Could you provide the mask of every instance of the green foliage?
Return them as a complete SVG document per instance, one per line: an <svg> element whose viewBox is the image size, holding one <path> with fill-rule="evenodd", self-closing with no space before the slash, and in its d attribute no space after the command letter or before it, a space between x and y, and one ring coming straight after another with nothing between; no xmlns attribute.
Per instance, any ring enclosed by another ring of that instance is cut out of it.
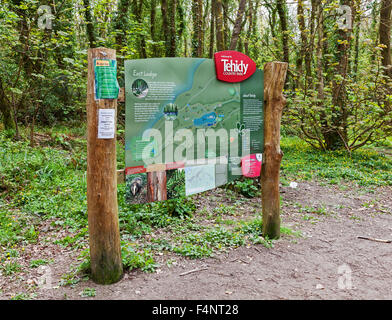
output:
<svg viewBox="0 0 392 320"><path fill-rule="evenodd" d="M220 248L223 246L230 247L237 247L243 245L245 242L243 238L242 238L240 234L224 228L225 227L218 227L206 232L203 237L203 240L209 245L213 247Z"/></svg>
<svg viewBox="0 0 392 320"><path fill-rule="evenodd" d="M38 268L39 266L48 264L48 261L44 259L35 259L37 260L32 260L30 263L30 267L33 268Z"/></svg>
<svg viewBox="0 0 392 320"><path fill-rule="evenodd" d="M140 268L143 271L150 272L154 272L157 266L156 262L154 260L153 254L147 250L137 250L132 244L128 243L122 243L121 248L122 257L122 261L124 268L131 270Z"/></svg>
<svg viewBox="0 0 392 320"><path fill-rule="evenodd" d="M281 168L283 175L298 180L308 180L316 178L326 179L333 183L348 181L352 181L362 186L377 185L375 186L392 185L392 177L390 173L392 169L392 159L384 154L368 149L363 149L352 152L351 156L343 150L331 151L322 151L313 149L296 137L288 137L282 139L281 146L285 156L283 158Z"/></svg>
<svg viewBox="0 0 392 320"><path fill-rule="evenodd" d="M213 250L206 245L208 244L199 244L185 243L181 245L174 247L173 251L179 254L192 259L197 259L201 258L210 257L212 254Z"/></svg>
<svg viewBox="0 0 392 320"><path fill-rule="evenodd" d="M26 141L12 141L0 135L0 190L13 194L12 205L22 211L45 218L54 217L61 217L62 221L57 222L78 229L86 225L87 220L86 209L86 185L83 167L76 171L72 155L65 151L47 147L39 147L31 148ZM26 231L25 237L32 240L38 236L33 225Z"/></svg>
<svg viewBox="0 0 392 320"><path fill-rule="evenodd" d="M167 198L170 199L174 199L184 197L185 193L185 170L179 171L181 170L171 170L173 171L168 171L167 176Z"/></svg>
<svg viewBox="0 0 392 320"><path fill-rule="evenodd" d="M1 270L4 275L9 276L19 272L22 270L22 266L18 263L15 261L10 261L2 265L0 265Z"/></svg>
<svg viewBox="0 0 392 320"><path fill-rule="evenodd" d="M20 293L19 293L11 297L11 300L30 300L35 296L34 294L32 295L27 294L29 293L22 292Z"/></svg>
<svg viewBox="0 0 392 320"><path fill-rule="evenodd" d="M96 289L92 288L84 288L82 292L80 293L81 297L95 297L96 295Z"/></svg>
<svg viewBox="0 0 392 320"><path fill-rule="evenodd" d="M259 179L246 178L243 178L236 180L228 184L228 188L232 188L237 192L247 197L252 198L258 196L260 191L257 185L257 180Z"/></svg>

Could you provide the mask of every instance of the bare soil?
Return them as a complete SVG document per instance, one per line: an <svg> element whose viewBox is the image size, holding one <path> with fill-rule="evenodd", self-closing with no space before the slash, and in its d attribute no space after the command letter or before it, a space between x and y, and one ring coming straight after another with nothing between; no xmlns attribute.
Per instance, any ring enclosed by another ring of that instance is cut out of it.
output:
<svg viewBox="0 0 392 320"><path fill-rule="evenodd" d="M192 260L175 255L176 262L171 264L166 263L173 255L165 255L156 257L162 266L153 273L144 273L140 271L126 272L122 280L115 284L103 286L95 284L90 280L78 282L74 287L57 285L62 276L69 271L70 265L76 262L77 252L65 249L53 244L37 244L28 249L29 259L54 259L50 266L52 287L35 289L36 299L103 299L107 300L122 299L176 299L193 300L216 299L220 300L267 299L392 299L392 274L390 270L392 263L392 244L357 238L361 236L388 240L392 239L392 187L362 188L351 185L331 185L314 182L299 182L297 188L282 187L282 226L301 232L301 236L283 234L279 240L275 241L273 248L267 248L262 245L252 245L231 250L216 255L212 258ZM31 274L23 274L13 278L2 276L0 280L0 299L8 299L19 292L26 292L46 270L35 269ZM96 288L96 297L80 297L84 288ZM252 199L255 205L261 204L259 199Z"/></svg>

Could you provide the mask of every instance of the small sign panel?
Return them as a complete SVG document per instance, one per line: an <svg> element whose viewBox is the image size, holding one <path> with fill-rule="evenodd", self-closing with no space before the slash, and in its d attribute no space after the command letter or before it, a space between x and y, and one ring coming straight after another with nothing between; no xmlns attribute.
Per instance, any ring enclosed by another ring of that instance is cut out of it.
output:
<svg viewBox="0 0 392 320"><path fill-rule="evenodd" d="M228 51L222 51L215 53L214 58L215 62L215 66L217 79L221 81L234 83L243 81L247 79L255 73L256 69L256 65L254 61L246 55L240 52L227 50Z"/></svg>
<svg viewBox="0 0 392 320"><path fill-rule="evenodd" d="M94 59L95 87L95 100L104 99L117 99L119 94L119 86L117 80L117 64L116 60L110 59Z"/></svg>
<svg viewBox="0 0 392 320"><path fill-rule="evenodd" d="M99 109L98 116L98 139L113 139L115 136L115 109Z"/></svg>
<svg viewBox="0 0 392 320"><path fill-rule="evenodd" d="M262 154L251 154L242 158L242 167L241 165L242 170L242 174L246 177L252 178L260 176L261 167L262 163Z"/></svg>

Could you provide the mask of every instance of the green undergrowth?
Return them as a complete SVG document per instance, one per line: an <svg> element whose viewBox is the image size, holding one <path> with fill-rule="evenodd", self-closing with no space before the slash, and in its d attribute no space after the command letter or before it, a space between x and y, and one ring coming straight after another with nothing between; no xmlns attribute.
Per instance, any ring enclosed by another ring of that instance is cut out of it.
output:
<svg viewBox="0 0 392 320"><path fill-rule="evenodd" d="M361 186L383 186L392 185L392 158L384 153L375 150L370 148L363 148L355 151L350 154L345 150L329 151L314 150L308 145L297 137L286 137L281 139L281 148L284 153L281 166L282 176L282 182L287 182L287 179L305 180L318 179L324 179L330 183L335 184L345 182L353 182Z"/></svg>
<svg viewBox="0 0 392 320"><path fill-rule="evenodd" d="M13 141L0 132L0 262L3 274L11 274L21 271L17 259L9 250L15 250L22 255L23 248L40 240L40 225L48 220L55 233L59 231L67 231L64 235L52 241L61 246L85 251L88 246L86 185L86 141L81 135L83 130L75 130L69 133L62 127L42 133L43 140L31 148L28 140ZM153 272L158 266L155 260L157 254L179 255L194 259L212 256L218 252L249 244L261 244L267 247L273 246L273 241L260 236L262 224L258 207L247 207L254 197L260 197L260 186L257 179L241 179L222 187L228 203L222 203L220 198L210 197L208 202L216 204L209 208L200 206L193 196L162 202L140 205L128 205L125 201L125 184L118 185L118 196L119 216L123 263L127 269L140 269L147 272ZM346 181L352 181L362 186L380 186L392 184L391 170L392 164L391 159L378 152L367 149L359 150L352 153L351 158L345 151L325 152L313 150L297 138L287 137L282 139L282 149L284 153L282 164L282 182L287 184L289 180L325 179L331 183ZM118 169L124 167L124 149L120 138L117 148ZM299 236L295 232L282 226L281 233L288 236ZM30 267L35 268L44 260L31 262ZM84 266L88 265L88 253L82 260ZM240 216L246 213L248 217L245 222ZM75 279L71 277L63 283L71 283Z"/></svg>

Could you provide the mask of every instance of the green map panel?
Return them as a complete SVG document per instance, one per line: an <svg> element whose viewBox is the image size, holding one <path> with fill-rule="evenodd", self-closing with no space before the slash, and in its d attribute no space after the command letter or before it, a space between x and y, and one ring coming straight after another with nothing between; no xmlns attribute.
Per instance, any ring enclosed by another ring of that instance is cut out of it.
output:
<svg viewBox="0 0 392 320"><path fill-rule="evenodd" d="M187 195L210 189L241 177L241 156L263 152L264 113L263 104L263 72L259 69L249 78L239 83L222 82L216 79L214 60L209 59L195 58L155 58L125 61L125 89L126 111L125 146L125 167L146 167L155 164L167 164L175 162L185 162L185 169L182 174ZM175 194L168 190L168 194Z"/></svg>

